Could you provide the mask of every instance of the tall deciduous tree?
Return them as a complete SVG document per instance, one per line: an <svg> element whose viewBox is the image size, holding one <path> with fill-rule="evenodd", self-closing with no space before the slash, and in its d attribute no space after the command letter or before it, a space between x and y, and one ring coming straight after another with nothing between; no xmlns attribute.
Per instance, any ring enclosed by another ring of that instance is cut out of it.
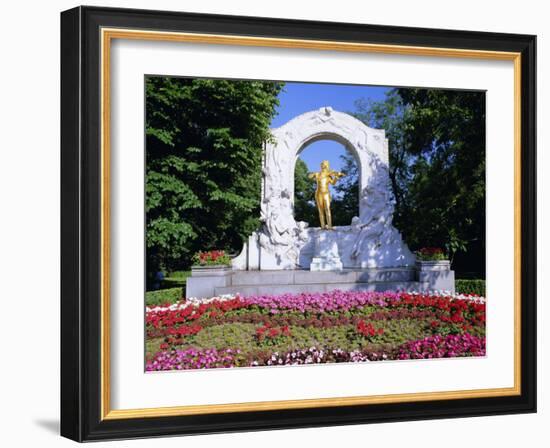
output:
<svg viewBox="0 0 550 448"><path fill-rule="evenodd" d="M455 256L455 269L461 271L476 271L484 275L485 267L485 96L483 92L424 89L397 89L406 106L410 106L410 114L407 118L408 152L416 158L411 167L412 180L408 192L409 202L404 226L412 241L419 245L440 245L446 248L451 257Z"/></svg>
<svg viewBox="0 0 550 448"><path fill-rule="evenodd" d="M359 215L359 175L357 162L354 156L347 150L345 154L340 156L342 163L340 170L345 176L340 178L334 187L335 193L333 196L332 205L333 222L337 225L350 225L352 218Z"/></svg>
<svg viewBox="0 0 550 448"><path fill-rule="evenodd" d="M294 187L295 191L294 198L294 216L296 221L305 221L311 226L319 226L319 219L315 204L315 181L308 178L308 168L306 163L299 157L296 162L294 177Z"/></svg>
<svg viewBox="0 0 550 448"><path fill-rule="evenodd" d="M439 246L445 248L454 261L454 269L464 272L469 271L484 275L485 267L485 93L429 89L412 89L400 88L389 90L384 101L378 102L358 101L355 116L370 126L385 129L389 141L390 177L396 201L395 224L402 232L408 244L414 249L426 246Z"/></svg>
<svg viewBox="0 0 550 448"><path fill-rule="evenodd" d="M383 101L376 101L360 99L355 103L356 109L355 116L369 126L378 129L385 129L386 137L389 141L389 175L396 204L394 218L397 225L400 221L401 215L406 206L403 204L411 178L409 168L414 159L410 151L411 129L410 125L411 113L411 107L405 104L397 90L393 89L388 91Z"/></svg>
<svg viewBox="0 0 550 448"><path fill-rule="evenodd" d="M280 83L266 82L156 77L147 77L146 82L146 234L148 274L160 269L186 268L190 263L190 257L195 251L218 248L233 251L240 247L243 239L258 226L260 196L261 154L264 142L269 138L269 126L278 104L277 96L282 87Z"/></svg>

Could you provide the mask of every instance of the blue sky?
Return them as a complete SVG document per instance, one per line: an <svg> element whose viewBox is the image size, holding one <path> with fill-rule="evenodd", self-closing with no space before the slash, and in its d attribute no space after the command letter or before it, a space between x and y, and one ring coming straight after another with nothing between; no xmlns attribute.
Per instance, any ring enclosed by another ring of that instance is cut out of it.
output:
<svg viewBox="0 0 550 448"><path fill-rule="evenodd" d="M271 128L279 127L300 114L326 106L342 112L353 112L355 108L354 102L361 98L370 99L377 101L384 99L385 93L390 89L386 87L379 87L331 84L295 83L288 82L279 96L280 104L277 110L278 114L272 121ZM329 160L332 169L339 170L341 166L340 156L344 154L346 150L341 144L327 140L323 140L314 143L305 148L299 157L306 162L310 171L318 171L321 160Z"/></svg>

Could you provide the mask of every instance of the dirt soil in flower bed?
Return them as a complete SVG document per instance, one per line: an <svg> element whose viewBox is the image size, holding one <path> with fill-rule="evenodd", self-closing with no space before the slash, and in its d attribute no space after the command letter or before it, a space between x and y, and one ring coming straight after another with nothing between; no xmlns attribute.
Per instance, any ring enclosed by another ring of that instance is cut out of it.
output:
<svg viewBox="0 0 550 448"><path fill-rule="evenodd" d="M171 305L146 308L146 371L301 364L475 356L485 356L485 299L477 296L454 296L385 292L350 292L335 291L322 294L293 294L249 297L225 296L204 301L181 301Z"/></svg>

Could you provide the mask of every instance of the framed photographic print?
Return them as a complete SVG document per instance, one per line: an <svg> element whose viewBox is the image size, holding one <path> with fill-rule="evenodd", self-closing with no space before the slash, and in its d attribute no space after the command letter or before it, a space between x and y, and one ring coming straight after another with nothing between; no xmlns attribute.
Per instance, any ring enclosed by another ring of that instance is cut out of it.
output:
<svg viewBox="0 0 550 448"><path fill-rule="evenodd" d="M62 329L61 434L76 441L536 412L536 347L535 36L88 7L80 7L61 13Z"/></svg>

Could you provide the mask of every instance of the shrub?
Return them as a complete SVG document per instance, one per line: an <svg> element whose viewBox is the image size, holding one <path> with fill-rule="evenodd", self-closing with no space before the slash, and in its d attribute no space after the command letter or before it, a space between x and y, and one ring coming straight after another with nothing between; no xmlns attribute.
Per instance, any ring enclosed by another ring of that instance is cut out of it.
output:
<svg viewBox="0 0 550 448"><path fill-rule="evenodd" d="M184 280L191 275L191 271L171 271L167 276L167 278L177 279L181 279Z"/></svg>
<svg viewBox="0 0 550 448"><path fill-rule="evenodd" d="M485 298L485 280L481 279L456 279L455 282L455 288L457 293L462 294L472 295L472 294L481 296Z"/></svg>
<svg viewBox="0 0 550 448"><path fill-rule="evenodd" d="M164 277L160 283L160 289L166 289L180 287L182 288L186 286L187 278L191 276L191 271L175 271L167 274L165 278Z"/></svg>
<svg viewBox="0 0 550 448"><path fill-rule="evenodd" d="M183 295L183 290L180 286L175 288L172 288L154 291L147 291L145 294L145 298L146 306L160 305L169 303L170 304L174 303L181 299Z"/></svg>

